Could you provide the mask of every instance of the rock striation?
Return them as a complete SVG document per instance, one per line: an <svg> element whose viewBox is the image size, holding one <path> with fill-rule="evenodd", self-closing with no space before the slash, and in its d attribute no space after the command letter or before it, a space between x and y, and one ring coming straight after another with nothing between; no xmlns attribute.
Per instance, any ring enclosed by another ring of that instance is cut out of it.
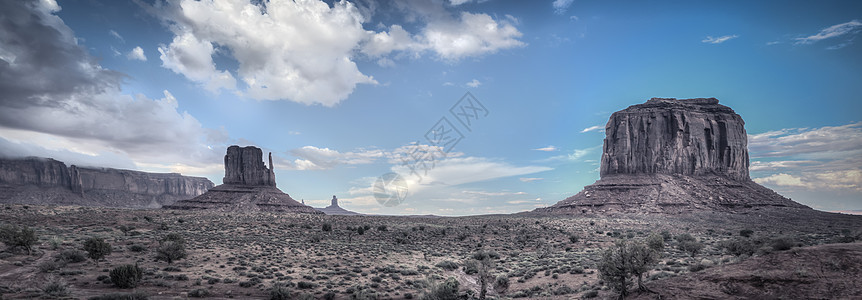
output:
<svg viewBox="0 0 862 300"><path fill-rule="evenodd" d="M599 212L675 212L704 209L713 210L732 210L756 207L783 207L808 208L752 181L749 176L749 160L747 148L747 136L742 118L730 108L719 104L716 98L683 99L653 98L642 104L634 105L612 114L606 126L600 170L600 179L577 194L546 208L539 208L536 212L563 212L576 213Z"/></svg>
<svg viewBox="0 0 862 300"><path fill-rule="evenodd" d="M328 215L360 215L359 213L347 210L339 206L337 196L333 195L330 205L324 208L314 208Z"/></svg>
<svg viewBox="0 0 862 300"><path fill-rule="evenodd" d="M206 178L184 176L174 173L152 173L119 169L79 167L73 165L68 167L63 162L48 158L29 157L18 159L0 159L0 202L11 203L53 205L51 204L143 208L155 208L184 199L189 199L202 194L215 185Z"/></svg>
<svg viewBox="0 0 862 300"><path fill-rule="evenodd" d="M196 210L237 211L245 212L258 211L321 214L320 212L311 207L298 202L276 187L271 152L269 156L269 169L264 164L262 158L262 150L253 146L242 147L230 145L224 158L225 174L223 184L213 188L201 195L187 200L179 201L172 205L164 206L168 209Z"/></svg>

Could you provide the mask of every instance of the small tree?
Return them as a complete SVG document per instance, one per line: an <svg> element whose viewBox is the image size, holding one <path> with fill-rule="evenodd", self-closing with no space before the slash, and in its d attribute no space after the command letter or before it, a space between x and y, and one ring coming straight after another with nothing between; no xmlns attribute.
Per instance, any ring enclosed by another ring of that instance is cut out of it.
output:
<svg viewBox="0 0 862 300"><path fill-rule="evenodd" d="M421 298L423 300L454 300L459 299L458 294L459 284L457 280L453 277L449 277L445 282L437 284L432 283L429 291L424 294Z"/></svg>
<svg viewBox="0 0 862 300"><path fill-rule="evenodd" d="M91 259L98 265L98 261L106 256L111 254L112 250L111 245L101 238L91 237L83 242L84 249L87 253L87 256Z"/></svg>
<svg viewBox="0 0 862 300"><path fill-rule="evenodd" d="M0 229L0 240L9 247L12 248L21 247L27 250L28 255L32 255L32 247L38 240L34 230L26 226L4 225Z"/></svg>
<svg viewBox="0 0 862 300"><path fill-rule="evenodd" d="M608 283L609 286L619 291L621 299L628 295L628 287L632 276L638 276L638 289L644 291L653 292L642 285L642 275L658 262L658 253L642 243L620 240L610 249L606 250L603 254L603 258L598 267L601 279Z"/></svg>

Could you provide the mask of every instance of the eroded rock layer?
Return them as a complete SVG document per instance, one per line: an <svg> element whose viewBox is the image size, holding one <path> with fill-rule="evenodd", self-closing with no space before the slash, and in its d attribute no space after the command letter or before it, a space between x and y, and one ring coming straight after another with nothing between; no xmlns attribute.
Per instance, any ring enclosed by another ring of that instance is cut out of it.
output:
<svg viewBox="0 0 862 300"><path fill-rule="evenodd" d="M189 199L202 194L214 185L207 178L185 176L174 173L154 173L106 168L92 168L72 166L68 167L63 162L48 158L29 157L20 159L0 159L0 201L5 203L38 204L50 205L54 204L142 208L146 207L155 208L184 199Z"/></svg>
<svg viewBox="0 0 862 300"><path fill-rule="evenodd" d="M749 160L747 150L747 139L742 118L728 107L719 104L716 98L678 100L674 99L653 98L643 104L634 105L613 114L607 124L601 164L601 176L616 174L667 174L700 175L715 174L738 180L749 180L748 170Z"/></svg>
<svg viewBox="0 0 862 300"><path fill-rule="evenodd" d="M643 104L635 105L614 113L607 124L600 169L600 179L577 194L546 208L539 208L537 212L585 213L590 212L630 212L634 213L675 212L690 210L721 210L728 211L758 207L783 207L808 208L752 181L748 174L749 161L747 149L747 137L742 118L728 107L719 104L715 98L679 99L653 98Z"/></svg>

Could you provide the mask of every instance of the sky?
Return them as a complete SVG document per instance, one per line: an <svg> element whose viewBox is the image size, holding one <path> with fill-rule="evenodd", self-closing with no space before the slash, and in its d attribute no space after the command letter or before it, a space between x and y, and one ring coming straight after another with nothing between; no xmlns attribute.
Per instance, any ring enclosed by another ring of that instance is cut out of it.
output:
<svg viewBox="0 0 862 300"><path fill-rule="evenodd" d="M656 97L715 97L742 116L748 133L752 179L811 208L829 211L862 210L862 4L858 1L606 1L400 0L321 1L317 0L25 1L0 1L0 156L47 156L72 164L203 176L220 185L224 172L223 157L228 145L253 145L273 154L278 187L296 199L321 208L336 194L342 207L362 213L460 215L519 212L553 204L597 181L605 125L611 113ZM394 172L406 181L407 195L399 205L383 206L375 197L373 186L379 177Z"/></svg>

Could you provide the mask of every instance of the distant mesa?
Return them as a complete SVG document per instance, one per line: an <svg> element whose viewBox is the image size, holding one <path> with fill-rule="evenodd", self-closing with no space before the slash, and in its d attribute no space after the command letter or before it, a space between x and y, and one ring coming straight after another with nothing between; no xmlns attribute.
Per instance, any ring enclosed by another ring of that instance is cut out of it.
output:
<svg viewBox="0 0 862 300"><path fill-rule="evenodd" d="M215 185L207 178L185 176L174 173L152 173L120 169L67 166L63 162L49 158L29 157L25 158L0 158L0 203L8 203L42 205L70 205L138 208L157 208L200 195Z"/></svg>
<svg viewBox="0 0 862 300"><path fill-rule="evenodd" d="M749 176L749 158L747 148L747 136L742 118L730 108L719 104L716 98L683 99L665 98L653 98L642 104L634 105L612 114L606 126L600 170L600 179L577 194L546 208L538 208L535 212L556 212L575 213L598 212L679 212L689 210L733 210L757 207L779 207L808 208L752 181Z"/></svg>
<svg viewBox="0 0 862 300"><path fill-rule="evenodd" d="M360 213L355 212L344 209L339 206L337 196L333 195L330 205L324 208L315 208L315 209L324 213L327 215L360 215Z"/></svg>
<svg viewBox="0 0 862 300"><path fill-rule="evenodd" d="M235 145L229 147L224 158L225 172L222 185L216 186L203 194L188 200L184 200L165 207L169 209L196 210L245 211L286 212L320 214L317 210L296 201L276 187L275 177L271 153L269 155L269 168L263 162L261 149L253 146L241 147Z"/></svg>

